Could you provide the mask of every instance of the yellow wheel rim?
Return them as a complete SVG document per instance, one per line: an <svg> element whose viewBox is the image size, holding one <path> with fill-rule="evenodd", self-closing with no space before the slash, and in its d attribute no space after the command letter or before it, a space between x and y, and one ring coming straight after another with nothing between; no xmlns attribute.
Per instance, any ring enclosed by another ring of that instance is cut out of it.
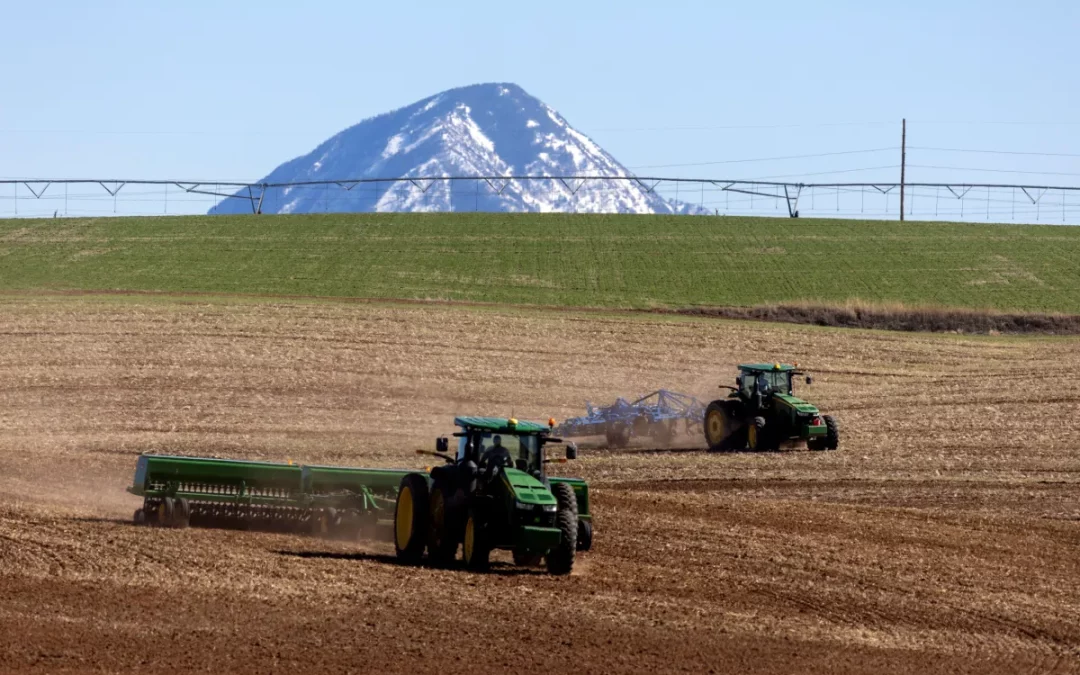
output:
<svg viewBox="0 0 1080 675"><path fill-rule="evenodd" d="M466 562L471 562L475 544L475 526L473 518L470 516L467 522L465 532L463 547L463 551Z"/></svg>
<svg viewBox="0 0 1080 675"><path fill-rule="evenodd" d="M758 444L758 431L756 426L752 425L749 429L748 434L748 443L751 449L756 449Z"/></svg>
<svg viewBox="0 0 1080 675"><path fill-rule="evenodd" d="M406 486L401 489L398 496L395 529L396 544L399 549L404 549L410 542L412 533L413 511L413 499L410 488Z"/></svg>
<svg viewBox="0 0 1080 675"><path fill-rule="evenodd" d="M714 410L710 412L707 422L707 428L708 440L713 444L719 443L724 438L725 424L724 415L719 411Z"/></svg>
<svg viewBox="0 0 1080 675"><path fill-rule="evenodd" d="M167 517L166 506L163 500L158 506L156 512L157 519L158 523L163 525L166 524Z"/></svg>

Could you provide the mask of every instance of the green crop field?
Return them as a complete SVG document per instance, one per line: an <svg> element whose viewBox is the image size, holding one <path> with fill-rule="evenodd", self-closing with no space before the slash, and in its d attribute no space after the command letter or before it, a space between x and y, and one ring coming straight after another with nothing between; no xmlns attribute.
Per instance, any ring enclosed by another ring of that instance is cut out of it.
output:
<svg viewBox="0 0 1080 675"><path fill-rule="evenodd" d="M874 303L1080 313L1080 228L1064 227L702 217L468 214L354 214L29 220L0 220L0 290L101 289L466 300L508 303L625 308L748 305L794 302L835 304L853 300Z"/></svg>

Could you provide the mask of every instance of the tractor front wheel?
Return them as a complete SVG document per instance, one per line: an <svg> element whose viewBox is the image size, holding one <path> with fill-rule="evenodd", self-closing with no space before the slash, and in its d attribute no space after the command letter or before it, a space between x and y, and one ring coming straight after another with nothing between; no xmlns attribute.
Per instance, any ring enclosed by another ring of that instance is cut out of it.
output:
<svg viewBox="0 0 1080 675"><path fill-rule="evenodd" d="M560 531L561 535L559 544L547 553L546 558L548 573L559 575L570 574L573 568L577 546L578 523L577 500L572 488L568 483L555 483L551 488L557 502L556 526Z"/></svg>
<svg viewBox="0 0 1080 675"><path fill-rule="evenodd" d="M768 431L766 427L766 423L764 417L755 417L752 423L748 428L748 446L751 451L761 451L769 448L768 437Z"/></svg>
<svg viewBox="0 0 1080 675"><path fill-rule="evenodd" d="M434 566L445 567L450 565L456 557L458 545L458 532L448 504L449 488L441 481L437 481L430 494L430 508L428 548L429 559Z"/></svg>
<svg viewBox="0 0 1080 675"><path fill-rule="evenodd" d="M463 546L463 556L466 567L471 570L477 572L485 571L489 568L490 553L491 549L487 537L485 525L478 512L474 509L469 514L465 527Z"/></svg>
<svg viewBox="0 0 1080 675"><path fill-rule="evenodd" d="M426 479L421 474L411 473L403 477L396 501L394 523L395 548L398 559L407 564L418 564L421 560L427 543L429 510L429 493Z"/></svg>
<svg viewBox="0 0 1080 675"><path fill-rule="evenodd" d="M829 450L834 450L838 448L839 438L838 424L833 417L829 415L825 415L823 419L826 425L825 448Z"/></svg>

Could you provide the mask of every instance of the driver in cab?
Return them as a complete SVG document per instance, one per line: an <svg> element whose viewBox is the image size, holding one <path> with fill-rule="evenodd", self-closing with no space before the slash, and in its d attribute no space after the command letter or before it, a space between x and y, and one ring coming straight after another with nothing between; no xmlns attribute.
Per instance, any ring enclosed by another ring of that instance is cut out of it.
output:
<svg viewBox="0 0 1080 675"><path fill-rule="evenodd" d="M495 435L492 439L492 444L482 455L480 461L480 467L487 470L486 473L493 476L496 471L502 467L513 467L514 463L511 454L502 444L501 436Z"/></svg>

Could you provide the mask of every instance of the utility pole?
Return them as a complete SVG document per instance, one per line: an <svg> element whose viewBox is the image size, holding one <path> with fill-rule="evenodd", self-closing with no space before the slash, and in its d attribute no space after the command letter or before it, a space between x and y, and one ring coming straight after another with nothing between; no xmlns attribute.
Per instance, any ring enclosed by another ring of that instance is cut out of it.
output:
<svg viewBox="0 0 1080 675"><path fill-rule="evenodd" d="M906 154L906 117L902 121L902 135L901 158L900 191L900 221L904 221L905 186Z"/></svg>

